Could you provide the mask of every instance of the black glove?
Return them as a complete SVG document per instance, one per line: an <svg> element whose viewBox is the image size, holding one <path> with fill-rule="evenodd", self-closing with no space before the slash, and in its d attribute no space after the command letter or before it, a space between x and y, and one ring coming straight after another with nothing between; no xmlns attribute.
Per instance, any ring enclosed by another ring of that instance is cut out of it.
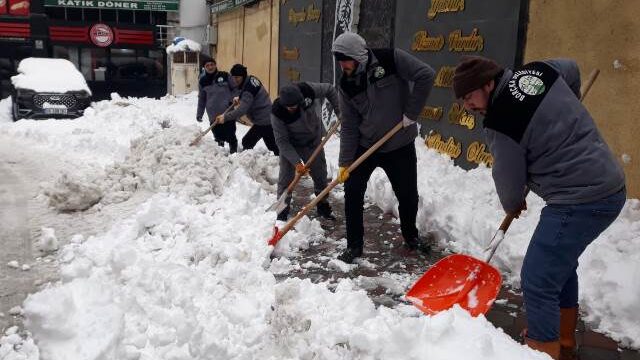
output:
<svg viewBox="0 0 640 360"><path fill-rule="evenodd" d="M197 122L202 122L202 118L197 118L197 120L196 118Z"/></svg>

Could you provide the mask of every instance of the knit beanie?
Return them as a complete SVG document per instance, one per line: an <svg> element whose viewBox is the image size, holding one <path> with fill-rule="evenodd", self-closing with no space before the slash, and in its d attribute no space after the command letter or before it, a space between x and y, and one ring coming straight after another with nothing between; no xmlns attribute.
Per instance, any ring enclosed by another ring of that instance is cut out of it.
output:
<svg viewBox="0 0 640 360"><path fill-rule="evenodd" d="M241 64L236 64L231 68L230 73L233 76L242 76L240 77L246 78L248 73L247 72L247 68L245 67Z"/></svg>
<svg viewBox="0 0 640 360"><path fill-rule="evenodd" d="M470 92L480 88L486 84L491 80L504 69L493 60L480 56L463 56L454 73L453 80L453 87L456 98L460 99Z"/></svg>
<svg viewBox="0 0 640 360"><path fill-rule="evenodd" d="M279 95L281 104L288 107L298 105L303 101L303 95L298 86L294 85L286 85L281 88Z"/></svg>
<svg viewBox="0 0 640 360"><path fill-rule="evenodd" d="M201 53L200 53L199 57L200 65L203 66L208 63L213 62L214 64L216 63L214 59L208 55Z"/></svg>

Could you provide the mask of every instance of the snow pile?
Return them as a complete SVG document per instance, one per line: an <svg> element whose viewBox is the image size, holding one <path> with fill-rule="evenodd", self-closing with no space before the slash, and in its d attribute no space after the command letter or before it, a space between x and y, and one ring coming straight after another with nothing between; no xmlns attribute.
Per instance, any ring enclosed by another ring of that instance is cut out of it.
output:
<svg viewBox="0 0 640 360"><path fill-rule="evenodd" d="M313 284L308 280L290 279L280 283L263 266L269 250L265 244L274 214L263 211L267 202L260 184L252 179L243 169L237 169L218 200L210 204L196 205L168 195L156 195L144 205L136 216L114 225L108 233L66 246L61 257L69 260L62 266L63 282L31 296L25 302L26 324L37 340L43 359L137 359L141 358L204 359L214 358L331 359L375 358L382 359L452 359L544 359L544 356L518 344L483 318L473 319L464 311L456 309L432 318L424 317L412 306L404 305L394 309L375 307L364 291L357 289L350 280L341 281L333 291L324 284ZM309 238L322 235L314 232L320 227L302 227L288 236Z"/></svg>
<svg viewBox="0 0 640 360"><path fill-rule="evenodd" d="M14 87L21 89L27 89L39 92L47 92L64 93L70 91L85 91L90 94L92 94L83 76L70 61L63 59L41 58L26 58L19 63L18 70L18 74L11 78Z"/></svg>
<svg viewBox="0 0 640 360"><path fill-rule="evenodd" d="M35 360L39 359L39 350L28 333L22 334L18 334L18 328L14 326L9 328L5 332L5 336L0 337L0 359L7 360Z"/></svg>
<svg viewBox="0 0 640 360"><path fill-rule="evenodd" d="M43 252L50 252L58 250L59 246L58 240L55 234L55 229L51 228L45 228L47 227L41 229L41 233L40 237L35 245L36 249L37 249Z"/></svg>
<svg viewBox="0 0 640 360"><path fill-rule="evenodd" d="M169 45L166 49L167 54L171 54L182 51L186 51L201 52L201 45L193 40L187 39L182 39L176 43Z"/></svg>
<svg viewBox="0 0 640 360"><path fill-rule="evenodd" d="M43 192L48 196L50 205L60 211L77 210L84 210L99 202L104 205L126 201L137 191L166 192L189 198L199 203L211 202L221 193L231 174L236 168L246 168L253 179L262 184L266 190L274 192L277 179L277 158L261 151L252 150L228 156L225 150L211 142L203 142L197 146L188 146L196 134L192 128L177 127L166 129L132 141L130 153L123 162L108 166L104 172L91 178L76 175L64 174L50 187Z"/></svg>
<svg viewBox="0 0 640 360"><path fill-rule="evenodd" d="M192 126L195 133L195 116L197 92L180 97L168 96L160 100L148 99L122 98L112 93L112 99L94 103L85 112L84 116L74 120L22 120L0 126L0 136L4 135L20 141L24 141L28 147L34 147L60 154L61 158L72 159L75 165L69 167L75 174L86 170L77 167L95 165L102 167L124 159L129 153L132 140L150 135L159 130L174 126ZM182 113L184 116L175 116Z"/></svg>
<svg viewBox="0 0 640 360"><path fill-rule="evenodd" d="M420 142L416 142L418 157L418 187L420 199L417 223L421 233L436 230L441 236L441 245L456 252L469 254L480 259L485 259L484 250L505 216L497 196L490 169L483 167L467 171L455 166L449 158L428 149ZM591 326L628 346L640 349L640 303L636 300L640 291L640 205L638 200L628 200L621 216L583 253L578 271L580 279L580 303ZM528 210L518 219L513 222L491 262L502 271L504 280L515 286L519 286L521 265L530 239L539 219L539 215L544 204L543 200L531 193L527 200ZM385 211L392 212L397 216L397 201L384 171L376 170L369 183L367 196Z"/></svg>
<svg viewBox="0 0 640 360"><path fill-rule="evenodd" d="M11 97L7 97L9 98L1 99L0 102L0 123L7 123L12 122L12 117L11 113L12 109L12 101Z"/></svg>
<svg viewBox="0 0 640 360"><path fill-rule="evenodd" d="M90 181L75 177L73 174L64 173L57 179L53 185L45 188L42 192L49 198L49 205L60 211L79 211L86 210L100 201L103 196L103 193L100 188Z"/></svg>

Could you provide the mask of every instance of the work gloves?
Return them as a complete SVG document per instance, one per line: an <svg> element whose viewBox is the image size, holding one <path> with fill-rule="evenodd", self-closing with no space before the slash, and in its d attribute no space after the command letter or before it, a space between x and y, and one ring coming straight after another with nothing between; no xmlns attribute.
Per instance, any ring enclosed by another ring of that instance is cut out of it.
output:
<svg viewBox="0 0 640 360"><path fill-rule="evenodd" d="M295 165L295 172L301 176L308 174L309 170L306 166L302 160Z"/></svg>
<svg viewBox="0 0 640 360"><path fill-rule="evenodd" d="M350 174L349 175L348 167L344 166L340 167L339 167L337 179L339 183L343 183L348 179Z"/></svg>

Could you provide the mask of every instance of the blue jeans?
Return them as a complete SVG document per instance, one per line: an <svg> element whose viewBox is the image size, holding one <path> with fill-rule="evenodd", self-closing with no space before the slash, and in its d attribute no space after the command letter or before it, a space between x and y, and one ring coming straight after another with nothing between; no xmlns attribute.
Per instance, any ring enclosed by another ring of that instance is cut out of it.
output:
<svg viewBox="0 0 640 360"><path fill-rule="evenodd" d="M543 208L540 218L526 253L521 272L521 281L528 325L527 337L542 342L556 341L559 337L560 315L560 308L572 308L578 305L578 279L577 275L578 259L588 245L596 239L618 216L626 200L626 192L624 189L614 194L595 202L573 205L548 205Z"/></svg>

